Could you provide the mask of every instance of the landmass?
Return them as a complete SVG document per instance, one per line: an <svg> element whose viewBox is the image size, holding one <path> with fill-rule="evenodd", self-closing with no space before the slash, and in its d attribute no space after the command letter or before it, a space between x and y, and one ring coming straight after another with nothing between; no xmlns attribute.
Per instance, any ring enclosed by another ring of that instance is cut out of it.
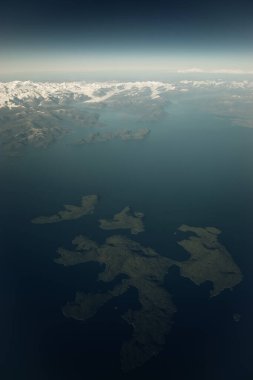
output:
<svg viewBox="0 0 253 380"><path fill-rule="evenodd" d="M239 268L227 250L218 240L219 235L221 231L214 227L207 227L205 228L183 225L179 227L179 231L193 234L194 235L177 243L181 246L190 254L190 258L188 260L181 262L177 262L176 265L180 267L180 274L184 277L191 279L197 286L207 281L211 282L213 286L211 293L210 292L211 297L216 296L226 289L232 289L242 281L242 274Z"/></svg>
<svg viewBox="0 0 253 380"><path fill-rule="evenodd" d="M244 127L249 128L253 128L253 119L252 117L248 119L246 118L235 118L231 120L232 125Z"/></svg>
<svg viewBox="0 0 253 380"><path fill-rule="evenodd" d="M99 119L100 115L94 112L88 112L83 105L73 107L68 101L59 103L50 98L48 101L33 100L30 104L18 105L10 109L4 108L0 109L0 147L7 155L15 155L19 153L26 147L41 148L45 149L66 134L75 131L73 127L97 128L103 126Z"/></svg>
<svg viewBox="0 0 253 380"><path fill-rule="evenodd" d="M64 221L77 219L85 215L92 214L96 205L98 201L98 199L97 195L90 195L86 196L83 196L81 200L81 204L80 206L72 205L64 205L64 210L62 210L50 216L42 216L32 219L32 223L37 224L41 224L56 223Z"/></svg>
<svg viewBox="0 0 253 380"><path fill-rule="evenodd" d="M136 130L120 130L104 132L96 132L89 135L77 141L75 145L81 145L97 143L101 142L105 142L113 140L125 140L123 141L132 140L141 140L148 136L150 132L150 129L146 128L139 128Z"/></svg>
<svg viewBox="0 0 253 380"><path fill-rule="evenodd" d="M184 261L178 261L159 255L154 249L144 246L138 242L121 235L114 235L109 237L101 244L83 235L76 236L72 241L73 249L59 248L54 262L66 267L91 262L98 262L102 267L97 279L100 283L107 284L109 289L91 293L77 292L73 301L67 302L62 310L65 317L85 321L91 318L109 301L124 294L132 287L138 291L139 308L134 308L129 305L127 312L121 316L132 329L131 337L123 342L121 349L121 366L123 371L129 371L141 366L158 354L162 350L167 335L171 330L176 309L170 294L164 286L164 279L171 267L178 266L182 276L191 279L197 286L209 280L213 286L210 296L216 296L226 289L231 289L242 281L242 275L240 270L225 247L217 240L221 231L214 227L205 228L182 225L178 231L193 235L177 243L189 253L189 257ZM111 220L100 220L101 227L106 229L129 228L133 234L143 230L142 213L131 214L129 207L126 207ZM239 322L239 314L234 314L234 320ZM57 220L61 214L56 214Z"/></svg>
<svg viewBox="0 0 253 380"><path fill-rule="evenodd" d="M159 103L147 103L147 106L144 111L142 115L139 117L138 122L147 124L148 123L155 123L157 122L166 120L168 118L168 114L165 109L167 107L170 105L170 101L166 100L165 102L160 99ZM140 111L139 114L141 113Z"/></svg>
<svg viewBox="0 0 253 380"><path fill-rule="evenodd" d="M121 273L127 277L118 282L113 289L108 291L88 294L77 292L74 300L63 307L63 313L66 317L84 321L93 317L104 304L113 298L122 295L131 287L137 288L140 305L138 310L129 309L122 317L132 328L132 337L123 343L121 350L121 363L123 371L128 371L143 365L162 350L166 336L170 332L173 322L173 318L176 308L168 291L163 287L165 275L172 266L178 266L182 276L191 279L197 286L209 280L213 286L211 297L216 296L226 289L231 289L242 280L242 273L226 249L217 239L221 231L214 227L201 228L182 225L178 231L194 234L187 239L177 242L191 255L186 261L177 261L160 255L151 248L142 246L140 243L120 235L114 235L110 237L101 245L85 236L79 235L72 241L74 249L70 250L59 248L55 263L67 266L71 266L93 261L100 263L103 270L98 276L98 280L110 284L118 278ZM108 228L122 228L122 221L129 212L128 206L115 216L112 221L103 221ZM130 227L132 223L123 223L123 228ZM140 219L144 216L140 213L136 213ZM234 319L239 320L237 314Z"/></svg>
<svg viewBox="0 0 253 380"><path fill-rule="evenodd" d="M173 83L148 81L130 82L103 82L87 83L82 81L78 82L43 82L21 81L0 82L0 150L9 154L19 153L25 146L39 148L44 148L56 141L67 131L73 132L77 126L93 128L104 125L100 120L100 111L106 107L111 112L120 111L130 123L134 120L150 126L159 122L168 118L167 108L172 104L175 96L191 96L192 92L200 91L199 106L203 110L214 115L231 119L232 124L252 128L252 81L196 80L181 80ZM113 132L86 137L77 143L81 144L115 139L130 140L141 139L148 135L149 131L145 128L137 131ZM207 102L201 98L202 91L212 91L218 89L217 96Z"/></svg>
<svg viewBox="0 0 253 380"><path fill-rule="evenodd" d="M123 130L123 131L118 133L118 138L122 140L141 140L148 136L150 133L150 129L148 128L139 128L135 130Z"/></svg>
<svg viewBox="0 0 253 380"><path fill-rule="evenodd" d="M123 210L118 213L115 214L112 220L100 219L99 221L100 225L100 229L101 228L105 230L122 229L130 229L131 233L133 234L137 234L144 231L144 225L142 220L144 216L144 214L140 212L137 212L131 213L130 207L126 206Z"/></svg>
<svg viewBox="0 0 253 380"><path fill-rule="evenodd" d="M74 250L58 249L58 256L55 260L56 263L66 266L95 261L103 265L104 270L99 276L98 280L108 283L114 280L120 274L124 274L128 277L119 282L112 290L106 292L85 294L78 291L73 302L68 302L63 308L63 312L66 317L81 320L86 320L94 316L101 307L111 299L125 293L131 287L137 288L141 308L137 310L129 309L123 317L126 322L132 326L132 337L124 343L121 350L121 363L123 371L128 371L140 366L160 352L165 342L165 338L171 329L176 308L173 303L170 295L163 286L164 278L169 268L174 264L172 260L158 255L152 248L144 247L140 244L123 236L116 235L107 238L104 244L100 245L84 236L78 236L73 240Z"/></svg>

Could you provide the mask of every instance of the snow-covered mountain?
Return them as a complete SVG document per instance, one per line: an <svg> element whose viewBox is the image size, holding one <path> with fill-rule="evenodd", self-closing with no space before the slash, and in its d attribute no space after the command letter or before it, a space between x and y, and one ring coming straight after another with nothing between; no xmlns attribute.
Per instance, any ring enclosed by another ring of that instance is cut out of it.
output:
<svg viewBox="0 0 253 380"><path fill-rule="evenodd" d="M60 83L54 82L40 82L24 81L0 82L0 108L9 108L31 105L43 105L53 103L64 104L69 101L90 103L107 102L120 96L135 98L143 96L152 100L158 99L164 95L173 91L184 92L196 88L213 88L236 89L244 89L249 88L253 89L253 82L247 81L241 81L203 80L199 81L193 80L182 80L176 83L148 81L140 82L97 82L93 83L81 82L64 82Z"/></svg>
<svg viewBox="0 0 253 380"><path fill-rule="evenodd" d="M161 94L175 90L175 85L169 83L155 82L127 82L123 83L117 82L99 82L95 83L77 82L65 82L61 83L47 82L17 81L12 81L14 82L0 83L0 108L6 107L10 108L22 106L35 101L37 105L42 104L56 102L60 104L70 100L72 101L85 102L103 102L118 95L128 95L132 97L136 97L144 94L145 93L152 99L159 98Z"/></svg>

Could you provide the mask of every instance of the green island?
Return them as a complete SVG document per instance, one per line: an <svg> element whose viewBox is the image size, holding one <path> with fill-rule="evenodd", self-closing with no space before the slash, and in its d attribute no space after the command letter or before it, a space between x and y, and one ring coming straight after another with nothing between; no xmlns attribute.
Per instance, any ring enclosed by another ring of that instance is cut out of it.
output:
<svg viewBox="0 0 253 380"><path fill-rule="evenodd" d="M64 210L62 210L50 216L42 216L34 218L31 222L35 224L41 224L56 223L64 221L77 219L80 218L85 215L92 214L96 205L98 201L98 199L97 195L89 195L87 196L83 196L81 200L81 204L80 206L72 205L64 205Z"/></svg>
<svg viewBox="0 0 253 380"><path fill-rule="evenodd" d="M207 281L212 282L213 288L211 292L211 297L216 296L226 289L231 289L237 285L242 281L242 274L239 267L236 264L230 254L222 244L218 242L218 237L221 231L214 227L208 227L204 228L181 225L179 231L190 233L194 235L177 243L181 246L190 254L190 258L188 260L175 264L180 267L180 274L184 277L191 279L197 286Z"/></svg>
<svg viewBox="0 0 253 380"><path fill-rule="evenodd" d="M153 250L123 236L116 235L107 238L104 244L100 245L84 236L78 236L73 240L74 250L59 249L55 262L67 266L93 261L100 263L104 267L104 271L100 274L98 280L111 283L120 273L128 276L111 290L107 292L94 294L77 293L74 301L66 304L63 308L63 312L66 317L82 320L90 319L109 300L126 292L131 287L137 288L140 305L139 310L129 310L123 317L126 322L133 327L132 337L123 343L121 351L121 363L123 371L128 371L140 366L160 352L165 342L165 338L171 329L176 308L173 303L170 295L163 286L164 278L173 261L158 254Z"/></svg>
<svg viewBox="0 0 253 380"><path fill-rule="evenodd" d="M115 214L112 220L101 219L99 220L100 226L100 228L105 230L124 229L130 229L132 235L133 234L137 234L144 231L144 225L142 220L144 216L144 214L140 212L137 212L131 213L131 210L129 206L128 206L118 213Z"/></svg>

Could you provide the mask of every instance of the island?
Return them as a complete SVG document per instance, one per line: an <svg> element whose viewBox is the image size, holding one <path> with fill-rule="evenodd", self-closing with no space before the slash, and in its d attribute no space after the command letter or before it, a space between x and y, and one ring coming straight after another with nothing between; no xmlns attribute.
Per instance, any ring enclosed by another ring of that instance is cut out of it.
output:
<svg viewBox="0 0 253 380"><path fill-rule="evenodd" d="M92 214L96 205L98 201L98 199L97 195L88 195L82 197L80 206L72 205L64 205L64 210L62 210L50 216L42 216L34 218L31 222L34 224L41 224L56 223L64 221L72 220L80 218L85 215Z"/></svg>
<svg viewBox="0 0 253 380"><path fill-rule="evenodd" d="M105 230L124 229L130 229L132 235L133 234L137 234L144 231L144 225L142 220L144 216L144 214L140 212L136 212L132 213L129 206L128 206L118 213L115 214L112 220L101 219L99 220L100 226L100 228Z"/></svg>
<svg viewBox="0 0 253 380"><path fill-rule="evenodd" d="M118 133L117 138L121 139L122 140L141 140L147 137L150 133L150 129L148 128L139 128L135 130L123 130L123 131Z"/></svg>
<svg viewBox="0 0 253 380"><path fill-rule="evenodd" d="M95 132L81 139L74 144L76 145L81 145L97 143L101 142L105 142L113 140L125 140L123 141L132 140L142 140L148 136L150 132L150 128L139 128L135 130L128 130L130 129L124 130L118 129L118 130L103 132Z"/></svg>
<svg viewBox="0 0 253 380"><path fill-rule="evenodd" d="M230 254L218 239L221 231L214 227L196 227L183 224L178 229L179 233L187 234L186 238L177 242L189 255L186 260L180 261L159 255L153 248L144 246L140 243L125 236L119 235L108 236L103 243L95 241L84 235L78 235L72 241L72 249L58 247L57 256L54 260L56 264L68 267L91 262L99 263L101 269L97 278L98 283L103 284L102 290L87 293L77 290L73 300L68 301L63 307L62 311L65 317L81 321L86 321L95 316L102 306L111 300L125 294L133 287L137 292L139 304L138 308L128 305L122 317L131 328L131 335L123 342L120 354L122 371L127 372L143 365L161 352L166 341L166 337L171 330L176 310L171 294L165 286L165 276L169 275L171 267L179 267L180 275L193 281L196 285L200 285L208 281L212 284L211 297L217 296L226 289L232 289L242 281L242 273ZM121 211L115 214L112 220L100 219L100 227L105 230L122 229L129 229L133 235L144 231L143 219L144 214L140 212L131 212L130 207L126 207ZM35 218L32 222L38 224L51 223L79 218L84 215L92 213L97 202L97 195L89 195L82 198L81 206L65 205L65 209L52 216ZM236 322L240 320L240 315L235 313L233 317Z"/></svg>
<svg viewBox="0 0 253 380"><path fill-rule="evenodd" d="M109 285L109 290L105 291L90 293L77 292L73 301L67 302L63 308L64 317L85 321L95 315L103 305L112 299L126 293L131 286L137 289L140 308L133 310L130 305L126 313L122 317L132 328L132 336L123 343L121 350L121 365L123 371L129 371L141 366L161 351L165 342L166 337L173 325L173 317L176 311L171 295L164 286L164 279L171 267L176 266L180 268L180 274L199 285L209 280L213 286L210 296L218 296L224 289L231 289L240 283L242 276L241 272L224 246L217 240L221 231L214 227L193 227L186 225L182 225L177 229L181 232L194 235L177 243L189 253L189 258L183 261L172 260L168 257L159 255L154 249L144 246L138 242L121 235L114 235L107 238L102 245L82 235L75 237L72 242L73 246L71 250L60 247L55 262L66 267L89 262L96 262L100 264L102 270L98 276L98 281ZM130 211L128 207L115 215L113 221L105 221L101 223L109 228L132 228L132 223L125 223L125 215L129 215ZM141 220L143 213L135 213L135 218ZM121 275L125 275L123 279L119 279Z"/></svg>
<svg viewBox="0 0 253 380"><path fill-rule="evenodd" d="M137 288L140 308L136 310L129 309L122 317L132 328L132 336L124 342L121 351L121 363L123 371L128 371L140 366L159 353L164 345L166 336L171 329L176 308L169 293L163 286L164 278L170 267L174 265L173 261L156 253L152 248L144 247L139 243L120 235L111 236L101 245L80 234L73 241L74 250L59 248L56 263L66 266L70 266L93 261L100 263L104 270L99 275L98 280L106 283L110 283L117 278L119 274L123 274L127 277L118 282L113 289L105 292L91 293L86 294L81 292L77 292L74 300L66 304L63 308L63 313L66 317L84 321L93 317L102 306L111 299L127 292L130 287Z"/></svg>
<svg viewBox="0 0 253 380"><path fill-rule="evenodd" d="M234 322L238 322L236 323L240 322L241 318L241 315L239 313L235 313L234 312L233 317Z"/></svg>
<svg viewBox="0 0 253 380"><path fill-rule="evenodd" d="M217 240L221 231L214 227L208 227L204 228L185 225L181 225L178 230L182 232L193 234L186 239L177 243L186 250L190 255L188 260L175 263L180 269L180 274L184 277L188 278L193 281L197 286L207 281L211 281L213 288L210 294L211 297L216 296L226 289L232 289L242 281L242 274L239 267L237 266L227 249Z"/></svg>

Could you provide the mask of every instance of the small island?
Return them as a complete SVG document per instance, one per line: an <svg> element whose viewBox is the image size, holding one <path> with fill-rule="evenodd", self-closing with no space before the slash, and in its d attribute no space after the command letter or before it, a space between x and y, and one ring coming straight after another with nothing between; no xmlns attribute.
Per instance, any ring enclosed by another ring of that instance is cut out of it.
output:
<svg viewBox="0 0 253 380"><path fill-rule="evenodd" d="M208 227L204 228L185 225L181 225L178 230L182 232L191 233L194 235L177 243L181 246L190 254L190 258L188 260L181 262L177 262L176 265L180 267L180 274L184 277L191 279L197 286L207 281L211 282L213 286L210 296L212 297L216 296L226 289L231 289L237 285L242 281L242 274L239 267L236 264L230 254L222 244L218 241L218 237L221 231L214 227Z"/></svg>
<svg viewBox="0 0 253 380"><path fill-rule="evenodd" d="M114 216L112 220L101 219L99 220L100 226L100 228L105 230L124 229L130 229L132 235L133 234L137 234L144 231L144 225L142 220L144 216L144 214L140 212L136 212L132 213L129 206L128 206L123 209L123 210L116 214Z"/></svg>
<svg viewBox="0 0 253 380"><path fill-rule="evenodd" d="M50 216L42 216L34 218L31 222L34 224L41 224L56 223L64 221L77 219L80 218L85 215L92 214L96 205L98 201L98 199L97 195L89 195L87 196L83 196L81 200L81 204L80 206L72 205L64 205L64 210L62 210Z"/></svg>
<svg viewBox="0 0 253 380"><path fill-rule="evenodd" d="M149 135L151 129L147 128L139 128L136 130L123 130L119 129L114 131L103 132L96 132L89 135L77 141L75 145L81 145L97 143L101 142L105 142L113 140L121 140L125 141L132 140L142 140Z"/></svg>
<svg viewBox="0 0 253 380"><path fill-rule="evenodd" d="M239 313L235 313L234 312L233 317L234 322L238 322L236 323L240 322L241 318L241 315Z"/></svg>
<svg viewBox="0 0 253 380"><path fill-rule="evenodd" d="M63 313L66 317L84 321L93 317L102 306L111 299L127 292L130 287L137 288L140 305L140 309L135 310L129 309L122 317L132 328L132 335L129 340L124 342L121 351L121 363L123 371L128 371L140 366L159 353L164 345L166 336L171 329L176 308L169 293L163 286L164 278L170 267L174 265L173 261L156 253L152 248L144 247L139 243L123 236L115 235L106 239L105 243L100 245L84 236L78 236L73 240L74 250L60 248L55 262L62 265L67 266L94 261L100 263L104 270L99 276L98 280L109 283L116 279L119 274L124 274L128 277L116 283L113 289L105 292L91 293L86 294L81 292L77 292L74 300L66 304L63 308Z"/></svg>

